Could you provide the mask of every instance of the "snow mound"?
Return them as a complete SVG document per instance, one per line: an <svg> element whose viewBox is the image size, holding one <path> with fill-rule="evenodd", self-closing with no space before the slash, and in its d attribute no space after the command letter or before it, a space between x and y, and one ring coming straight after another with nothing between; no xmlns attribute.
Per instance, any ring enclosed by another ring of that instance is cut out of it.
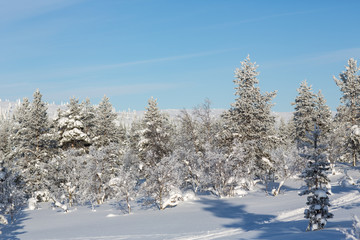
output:
<svg viewBox="0 0 360 240"><path fill-rule="evenodd" d="M236 187L235 187L234 191L233 189L234 193L234 196L241 197L243 197L248 194L248 191L247 191L240 186Z"/></svg>
<svg viewBox="0 0 360 240"><path fill-rule="evenodd" d="M356 185L353 179L349 176L344 176L346 177L342 177L339 181L339 185L343 187L352 187Z"/></svg>
<svg viewBox="0 0 360 240"><path fill-rule="evenodd" d="M326 198L327 196L326 192L324 190L320 189L318 190L316 190L314 194L319 198Z"/></svg>
<svg viewBox="0 0 360 240"><path fill-rule="evenodd" d="M169 194L168 198L164 199L163 206L164 209L168 207L173 207L177 205L178 205L179 202L183 201L183 195L180 189L176 188L172 188Z"/></svg>
<svg viewBox="0 0 360 240"><path fill-rule="evenodd" d="M183 200L186 201L198 200L198 196L197 198L195 194L193 191L189 190L190 191L186 191L183 195Z"/></svg>
<svg viewBox="0 0 360 240"><path fill-rule="evenodd" d="M108 214L106 217L109 218L118 217L121 215L113 214Z"/></svg>
<svg viewBox="0 0 360 240"><path fill-rule="evenodd" d="M37 207L37 200L34 198L30 198L28 201L28 206L27 210L35 210Z"/></svg>

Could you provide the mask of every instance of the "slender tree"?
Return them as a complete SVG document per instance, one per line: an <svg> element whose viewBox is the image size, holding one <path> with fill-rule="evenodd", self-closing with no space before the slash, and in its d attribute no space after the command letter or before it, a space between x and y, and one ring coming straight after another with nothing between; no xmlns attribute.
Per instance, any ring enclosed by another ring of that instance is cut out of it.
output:
<svg viewBox="0 0 360 240"><path fill-rule="evenodd" d="M316 117L315 116L315 101L316 95L312 91L312 86L309 86L306 80L301 83L301 84L297 91L298 91L298 95L295 99L294 103L291 104L295 106L295 111L293 117L295 128L295 141L298 147L299 148L303 147L304 143L309 141L306 135L314 129L315 121Z"/></svg>
<svg viewBox="0 0 360 240"><path fill-rule="evenodd" d="M113 108L109 100L105 95L102 100L98 106L96 110L95 127L95 133L94 144L98 146L105 146L111 143L117 143L119 142L118 133L119 133L118 128L115 124L115 120L117 119L117 114L113 112Z"/></svg>
<svg viewBox="0 0 360 240"><path fill-rule="evenodd" d="M138 145L139 149L139 153L140 159L144 162L145 166L150 167L155 166L164 156L169 156L172 150L171 141L171 134L172 130L169 121L165 115L160 112L157 106L157 100L151 97L148 102L148 106L146 110L142 125L143 127Z"/></svg>
<svg viewBox="0 0 360 240"><path fill-rule="evenodd" d="M326 173L329 168L330 163L327 159L326 152L326 146L321 144L321 131L315 124L315 129L308 136L312 143L305 146L305 153L301 153L301 157L307 160L307 166L301 176L304 180L308 188L300 193L300 195L311 195L307 197L307 205L310 207L304 211L305 217L310 220L306 231L313 230L319 230L325 227L328 219L333 217L333 214L328 211L328 207L330 206L328 195L331 195L326 186L330 181Z"/></svg>
<svg viewBox="0 0 360 240"><path fill-rule="evenodd" d="M351 162L352 162L354 167L359 157L360 149L360 144L355 135L353 129L360 127L360 77L358 73L360 69L357 65L357 61L352 58L348 60L348 66L346 66L344 71L339 75L339 79L334 76L335 83L339 86L340 89L343 94L340 99L342 104L338 107L337 112L336 118L338 125L338 133L342 133L347 136L343 136L343 141L339 143L342 144L342 153L340 159Z"/></svg>

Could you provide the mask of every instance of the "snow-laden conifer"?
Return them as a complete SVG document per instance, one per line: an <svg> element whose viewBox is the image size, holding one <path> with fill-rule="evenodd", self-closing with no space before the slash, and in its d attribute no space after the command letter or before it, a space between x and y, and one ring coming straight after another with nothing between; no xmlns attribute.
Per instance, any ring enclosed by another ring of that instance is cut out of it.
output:
<svg viewBox="0 0 360 240"><path fill-rule="evenodd" d="M64 149L73 148L83 148L88 146L91 144L91 140L85 132L81 114L81 107L78 99L71 98L66 111L59 111L56 121L58 130L59 142L59 146Z"/></svg>
<svg viewBox="0 0 360 240"><path fill-rule="evenodd" d="M49 120L48 119L47 108L46 104L42 100L42 95L39 90L36 90L33 95L33 100L31 104L30 118L29 127L32 134L31 144L37 154L42 154L40 153L48 148L50 139L50 135L48 135L50 128Z"/></svg>
<svg viewBox="0 0 360 240"><path fill-rule="evenodd" d="M332 120L333 120L331 111L329 107L328 105L327 107L326 101L321 91L319 91L315 98L315 122L321 132L321 136L324 138L323 140L327 139L332 130Z"/></svg>
<svg viewBox="0 0 360 240"><path fill-rule="evenodd" d="M81 121L83 124L83 131L91 140L92 143L94 137L95 137L96 117L96 112L95 108L91 103L89 98L86 99L86 100L82 102L80 108L81 106L80 116L81 114Z"/></svg>
<svg viewBox="0 0 360 240"><path fill-rule="evenodd" d="M307 133L312 131L314 128L316 116L315 118L315 101L316 95L312 91L312 86L309 86L306 80L301 83L301 86L297 89L298 93L298 97L297 95L294 103L291 104L295 106L295 111L293 117L294 124L295 128L295 141L298 147L302 147L306 142L309 142L309 139L307 137Z"/></svg>
<svg viewBox="0 0 360 240"><path fill-rule="evenodd" d="M358 124L360 116L360 107L359 103L360 99L360 79L359 72L360 68L357 65L357 61L352 58L349 58L347 67L345 65L345 71L339 74L339 79L333 76L335 83L339 86L340 90L344 95L340 98L342 105L340 109L338 109L341 115L342 121L350 123L352 125Z"/></svg>
<svg viewBox="0 0 360 240"><path fill-rule="evenodd" d="M171 153L172 149L171 144L171 133L172 131L170 123L167 117L159 111L157 104L157 100L153 98L150 98L146 110L142 124L142 129L140 135L140 139L138 145L139 152L139 156L145 165L147 167L151 167L156 165L163 157L167 156Z"/></svg>
<svg viewBox="0 0 360 240"><path fill-rule="evenodd" d="M118 135L118 128L115 123L116 118L117 120L117 115L113 110L113 108L110 102L108 97L104 96L102 100L99 104L96 109L95 126L95 137L93 140L95 145L98 146L105 146L111 143L119 142Z"/></svg>
<svg viewBox="0 0 360 240"><path fill-rule="evenodd" d="M29 150L30 148L30 140L31 138L29 126L30 124L30 103L28 99L24 98L21 104L16 108L13 116L14 120L14 125L13 130L11 136L12 150L12 154L16 157L23 157L30 154Z"/></svg>
<svg viewBox="0 0 360 240"><path fill-rule="evenodd" d="M325 146L320 143L321 133L316 124L314 130L307 135L311 143L306 144L304 150L305 152L301 154L301 157L307 160L307 165L301 176L306 183L307 189L302 191L299 195L308 195L306 204L310 207L304 211L305 217L310 220L307 228L307 231L319 230L324 228L328 219L333 217L333 214L329 212L329 208L330 204L328 195L330 195L330 191L326 187L330 181L326 172L329 168L330 163L327 158L325 150Z"/></svg>
<svg viewBox="0 0 360 240"><path fill-rule="evenodd" d="M360 69L357 65L357 61L352 58L348 60L348 64L343 72L339 74L339 78L334 77L335 82L339 87L342 93L342 97L340 99L342 104L337 109L336 121L338 130L337 133L342 135L338 135L339 143L341 146L341 150L340 159L344 161L352 162L354 167L359 157L360 146L358 142L354 140L354 136L353 132L354 126L360 126L360 80L359 71Z"/></svg>
<svg viewBox="0 0 360 240"><path fill-rule="evenodd" d="M251 147L251 148L244 147L244 158L249 162L253 162L254 169L257 177L264 177L272 172L272 161L270 158L270 152L276 142L275 131L275 119L271 112L271 100L276 96L276 92L262 94L258 85L259 81L257 77L259 75L256 63L251 63L249 56L241 64L240 68L236 69L234 82L235 84L235 94L236 98L230 109L223 115L224 125L223 138L227 144L223 144L223 147L227 148L229 152L233 150L233 146L234 142L244 145Z"/></svg>
<svg viewBox="0 0 360 240"><path fill-rule="evenodd" d="M42 96L38 89L33 94L33 101L31 104L26 98L16 111L15 116L16 125L15 123L12 140L13 148L12 158L16 164L17 170L25 184L25 190L29 197L39 191L47 190L47 180L49 176L47 170L47 165L50 158L54 151L51 147L52 136L50 133L50 126L47 113L47 106L42 100Z"/></svg>

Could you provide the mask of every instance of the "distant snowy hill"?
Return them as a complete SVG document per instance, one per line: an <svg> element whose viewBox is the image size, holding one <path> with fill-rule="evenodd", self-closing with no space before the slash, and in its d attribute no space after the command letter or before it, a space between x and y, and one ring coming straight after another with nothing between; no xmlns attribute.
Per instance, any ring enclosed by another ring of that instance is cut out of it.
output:
<svg viewBox="0 0 360 240"><path fill-rule="evenodd" d="M123 111L125 110L117 111L119 118L119 123L123 124L127 126L135 120L141 119L145 111L129 110ZM4 101L0 99L0 113L2 117L12 116L11 115L17 107L21 104L20 100L13 102L6 100ZM48 106L48 113L50 118L55 118L59 108L66 109L66 104L59 105L52 103L48 103L47 108ZM166 114L172 119L176 119L181 113L182 109L166 109L160 111ZM276 112L272 113L276 116L277 123L281 118L285 121L289 121L292 116L292 112ZM212 116L215 118L219 117L226 109L212 109ZM191 113L193 109L189 109L188 112Z"/></svg>

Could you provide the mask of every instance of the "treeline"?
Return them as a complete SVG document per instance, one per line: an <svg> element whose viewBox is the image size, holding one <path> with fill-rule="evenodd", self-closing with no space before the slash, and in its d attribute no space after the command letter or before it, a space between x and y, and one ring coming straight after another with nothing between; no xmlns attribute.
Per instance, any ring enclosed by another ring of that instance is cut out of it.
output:
<svg viewBox="0 0 360 240"><path fill-rule="evenodd" d="M271 113L272 101L277 92L262 93L258 87L257 66L247 57L235 72L235 102L218 118L214 118L211 113L211 106L209 100L197 107L191 112L183 110L176 119L171 119L159 111L156 99L150 98L143 119L134 122L129 128L116 123L117 116L108 98L104 97L98 106L93 106L89 100L82 102L75 98L71 98L66 110L58 110L56 119L49 119L46 106L39 91L35 92L31 102L25 98L10 118L1 120L0 135L0 154L1 160L0 183L0 213L12 215L27 202L30 207L36 207L37 202L48 201L66 210L70 207L80 204L98 205L110 200L116 200L131 211L131 204L134 200L153 205L160 209L174 205L184 197L184 193L210 192L220 197L242 195L260 181L268 192L268 182L279 181L279 189L273 189L271 194L276 195L286 179L309 168L309 162L314 161L314 150L326 156L325 160L334 164L338 161L350 162L355 166L359 158L360 142L360 78L356 61L350 58L347 68L335 80L343 94L337 114L334 119L321 92L315 94L305 80L298 90L298 95L293 104L295 109L293 117L289 122L282 121L279 126L275 124L275 118Z"/></svg>

